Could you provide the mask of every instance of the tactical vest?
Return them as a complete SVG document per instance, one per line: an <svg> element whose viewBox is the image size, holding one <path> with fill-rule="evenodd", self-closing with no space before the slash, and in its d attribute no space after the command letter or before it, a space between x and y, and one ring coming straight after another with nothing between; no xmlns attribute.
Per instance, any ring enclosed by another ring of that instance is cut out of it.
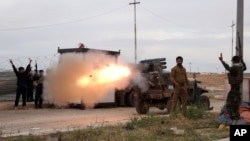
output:
<svg viewBox="0 0 250 141"><path fill-rule="evenodd" d="M243 73L242 66L232 66L232 67L229 73L228 72L228 76L229 84L234 85L240 85L242 83L243 79Z"/></svg>

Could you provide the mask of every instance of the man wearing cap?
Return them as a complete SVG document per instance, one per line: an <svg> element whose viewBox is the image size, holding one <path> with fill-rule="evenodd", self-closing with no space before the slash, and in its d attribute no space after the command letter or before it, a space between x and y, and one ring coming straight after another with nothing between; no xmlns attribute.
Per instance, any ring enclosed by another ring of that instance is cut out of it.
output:
<svg viewBox="0 0 250 141"><path fill-rule="evenodd" d="M22 94L22 97L23 105L22 105L25 110L26 106L26 93L27 85L28 73L29 68L30 70L30 65L32 61L33 60L29 59L29 63L26 68L25 70L23 66L22 68L22 66L18 68L18 72L12 60L11 58L10 61L10 62L12 66L14 72L17 78L17 82L16 85L17 83L16 95L14 109L17 109L20 97Z"/></svg>
<svg viewBox="0 0 250 141"><path fill-rule="evenodd" d="M241 84L243 81L243 71L247 70L246 69L246 66L242 58L242 57L237 56L233 56L231 62L232 60L232 66L230 67L223 59L222 53L221 52L219 59L223 65L225 69L229 71L228 76L228 80L231 88L227 96L226 104L226 108L232 121L232 124L237 124L237 122L240 118L239 108L241 101L241 93L240 88Z"/></svg>

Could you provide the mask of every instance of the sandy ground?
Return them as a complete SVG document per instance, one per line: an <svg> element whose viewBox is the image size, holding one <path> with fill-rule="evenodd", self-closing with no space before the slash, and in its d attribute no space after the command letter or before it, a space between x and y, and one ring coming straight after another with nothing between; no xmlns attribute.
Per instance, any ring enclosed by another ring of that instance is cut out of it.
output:
<svg viewBox="0 0 250 141"><path fill-rule="evenodd" d="M14 101L0 101L0 129L2 136L14 136L18 135L39 134L43 134L55 132L60 131L67 131L79 128L84 128L90 126L98 126L106 124L112 124L123 123L129 120L135 116L142 116L137 114L134 107L118 108L111 108L89 109L82 110L78 109L51 109L47 108L41 109L34 109L34 103L28 103L28 109L21 109L21 107L17 110L13 110ZM211 105L214 107L212 111L216 112L220 112L221 108L224 104L224 85L225 75L217 75L209 74L205 75L197 75L197 80L202 81L201 86L210 90L207 95L209 96ZM150 108L150 112L156 114L162 115L166 115L166 111L155 108Z"/></svg>

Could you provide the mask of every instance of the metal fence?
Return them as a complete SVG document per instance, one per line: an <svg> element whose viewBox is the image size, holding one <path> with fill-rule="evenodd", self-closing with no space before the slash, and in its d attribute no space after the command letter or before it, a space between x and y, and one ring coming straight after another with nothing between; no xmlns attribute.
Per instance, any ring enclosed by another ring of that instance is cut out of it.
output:
<svg viewBox="0 0 250 141"><path fill-rule="evenodd" d="M34 71L35 65L37 62L38 69L43 69L45 70L52 65L57 62L58 62L59 54L57 53L53 54L44 56L28 57L19 57L13 58L1 56L0 59L0 97L7 94L14 93L15 93L16 89L16 77L14 73L11 65L9 61L12 59L14 63L17 68L21 66L26 67L29 61L29 58L32 59L32 63L31 66L33 69Z"/></svg>
<svg viewBox="0 0 250 141"><path fill-rule="evenodd" d="M38 69L43 69L45 70L52 65L58 62L59 56L59 54L54 54L52 55L43 56L33 57L18 57L14 58L4 57L0 57L0 72L11 71L12 71L12 67L9 61L10 61L11 58L17 68L21 66L25 67L24 68L28 65L29 61L29 58L32 59L32 60L31 66L34 70L36 62L38 66Z"/></svg>

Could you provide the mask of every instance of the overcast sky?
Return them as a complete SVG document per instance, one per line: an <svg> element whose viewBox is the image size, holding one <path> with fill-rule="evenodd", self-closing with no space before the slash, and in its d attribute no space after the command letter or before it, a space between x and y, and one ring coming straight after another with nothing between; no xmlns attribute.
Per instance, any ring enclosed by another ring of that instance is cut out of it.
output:
<svg viewBox="0 0 250 141"><path fill-rule="evenodd" d="M19 65L26 65L29 57L41 63L40 65L47 66L51 61L58 57L57 47L64 48L76 48L81 41L88 48L118 51L121 50L121 57L129 62L133 63L135 54L134 39L134 6L128 4L135 1L133 0L34 0L0 0L0 66L2 70L10 67L8 59L11 58ZM176 56L183 56L184 60L184 65L188 71L197 72L224 72L224 69L218 59L220 52L224 53L224 58L229 64L232 52L232 30L234 30L234 43L235 45L236 26L231 27L233 21L236 23L237 0L136 0L141 3L136 5L137 43L137 52L138 60L165 57L167 61L168 70L176 64L175 60ZM244 0L244 58L246 63L249 68L250 64L250 57L246 54L250 52L250 0ZM247 72L250 72L248 68Z"/></svg>

